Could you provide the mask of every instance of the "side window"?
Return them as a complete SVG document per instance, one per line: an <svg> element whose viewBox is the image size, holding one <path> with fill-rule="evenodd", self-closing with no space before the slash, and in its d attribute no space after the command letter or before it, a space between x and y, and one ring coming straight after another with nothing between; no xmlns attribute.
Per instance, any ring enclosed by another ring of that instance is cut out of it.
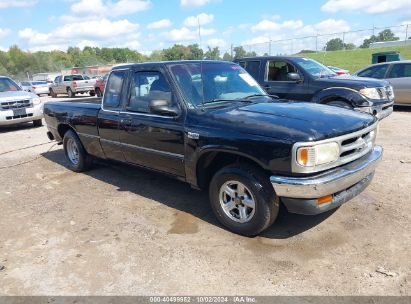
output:
<svg viewBox="0 0 411 304"><path fill-rule="evenodd" d="M150 113L149 105L152 100L167 100L170 105L173 102L172 97L171 89L169 84L167 80L161 72L135 72L132 78L130 85L130 94L127 106L127 109L130 111L144 113Z"/></svg>
<svg viewBox="0 0 411 304"><path fill-rule="evenodd" d="M111 109L119 107L121 102L121 96L123 83L126 75L126 71L114 71L110 74L105 91L103 105L103 107L107 109Z"/></svg>
<svg viewBox="0 0 411 304"><path fill-rule="evenodd" d="M246 62L242 61L238 63L241 67L245 68L246 64Z"/></svg>
<svg viewBox="0 0 411 304"><path fill-rule="evenodd" d="M71 81L72 80L72 76L70 75L68 76L64 76L64 81Z"/></svg>
<svg viewBox="0 0 411 304"><path fill-rule="evenodd" d="M83 76L81 75L73 75L72 78L73 81L76 81L83 80Z"/></svg>
<svg viewBox="0 0 411 304"><path fill-rule="evenodd" d="M246 70L250 75L256 79L257 79L259 74L260 68L260 61L248 61L245 68Z"/></svg>
<svg viewBox="0 0 411 304"><path fill-rule="evenodd" d="M411 64L394 64L387 78L398 78L411 77Z"/></svg>
<svg viewBox="0 0 411 304"><path fill-rule="evenodd" d="M383 79L388 68L388 64L386 65L382 65L374 66L362 71L363 72L358 73L358 76L363 77L368 77L380 79Z"/></svg>
<svg viewBox="0 0 411 304"><path fill-rule="evenodd" d="M288 81L288 73L296 73L298 72L296 68L292 65L291 64L284 61L270 61L268 62L267 81Z"/></svg>

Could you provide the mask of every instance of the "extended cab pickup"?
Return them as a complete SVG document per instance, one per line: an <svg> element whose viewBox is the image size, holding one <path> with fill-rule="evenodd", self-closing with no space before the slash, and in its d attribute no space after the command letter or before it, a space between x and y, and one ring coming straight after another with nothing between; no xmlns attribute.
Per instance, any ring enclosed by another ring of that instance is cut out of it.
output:
<svg viewBox="0 0 411 304"><path fill-rule="evenodd" d="M83 75L74 74L70 75L65 75L57 76L54 81L49 88L50 94L54 99L59 94L67 94L69 98L73 98L78 93L90 93L91 96L95 96L94 85L96 80L85 79Z"/></svg>
<svg viewBox="0 0 411 304"><path fill-rule="evenodd" d="M347 75L338 75L329 68L312 59L295 56L267 56L265 57L252 57L234 60L234 61L247 70L259 83L264 88L268 94L272 94L289 100L304 101L348 108L372 114L382 119L388 116L393 112L394 96L394 92L392 87L387 81L368 78L363 78Z"/></svg>
<svg viewBox="0 0 411 304"><path fill-rule="evenodd" d="M242 68L235 63L212 61L177 61L156 63L132 64L114 68L109 77L101 106L97 104L60 102L46 102L44 109L48 130L48 137L63 143L66 158L71 169L78 172L88 169L92 157L116 160L166 173L190 184L196 189L208 189L212 208L218 220L230 230L243 235L256 235L272 224L276 218L281 202L291 212L305 214L317 214L337 207L359 194L372 180L376 166L382 155L382 148L375 145L378 121L374 116L337 107L331 111L329 106L307 103L293 103L269 97L252 77Z"/></svg>

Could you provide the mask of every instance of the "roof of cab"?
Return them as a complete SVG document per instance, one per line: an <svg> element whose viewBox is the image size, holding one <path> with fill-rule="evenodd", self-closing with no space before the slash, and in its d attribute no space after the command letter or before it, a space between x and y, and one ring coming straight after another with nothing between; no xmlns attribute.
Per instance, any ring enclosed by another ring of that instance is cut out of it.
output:
<svg viewBox="0 0 411 304"><path fill-rule="evenodd" d="M302 56L255 56L253 57L247 57L237 58L233 60L236 62L241 61L256 60L279 59L286 59L291 60L297 58L306 58Z"/></svg>
<svg viewBox="0 0 411 304"><path fill-rule="evenodd" d="M162 65L162 66L166 65L179 64L196 64L201 63L205 64L212 63L229 63L233 64L234 63L229 61L209 60L181 60L177 61L164 61L154 62L134 63L117 65L111 69L113 70L130 69L136 67L150 67Z"/></svg>

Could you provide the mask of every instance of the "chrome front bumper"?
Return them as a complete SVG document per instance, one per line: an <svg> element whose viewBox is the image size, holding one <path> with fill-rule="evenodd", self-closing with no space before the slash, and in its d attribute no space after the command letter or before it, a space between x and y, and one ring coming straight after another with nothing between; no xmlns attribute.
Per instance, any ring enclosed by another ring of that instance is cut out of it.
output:
<svg viewBox="0 0 411 304"><path fill-rule="evenodd" d="M393 113L393 108L394 102L390 102L392 103L375 106L369 107L362 107L354 108L354 110L355 110L371 114L375 116L380 120L385 119L383 118L387 117Z"/></svg>
<svg viewBox="0 0 411 304"><path fill-rule="evenodd" d="M383 154L383 150L381 146L375 146L369 153L357 160L348 164L322 173L314 176L306 177L294 177L272 176L270 178L271 183L274 188L276 194L280 197L308 199L313 199L323 197L327 195L331 195L347 189L369 176L373 173Z"/></svg>

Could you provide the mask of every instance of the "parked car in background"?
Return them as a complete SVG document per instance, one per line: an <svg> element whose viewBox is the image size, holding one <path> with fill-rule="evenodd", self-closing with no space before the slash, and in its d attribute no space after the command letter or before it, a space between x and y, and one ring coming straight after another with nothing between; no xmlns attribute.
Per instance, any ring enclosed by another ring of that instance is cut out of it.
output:
<svg viewBox="0 0 411 304"><path fill-rule="evenodd" d="M43 110L43 104L40 98L34 93L23 91L19 85L9 77L0 76L0 125L12 125L32 121L35 127L42 126Z"/></svg>
<svg viewBox="0 0 411 304"><path fill-rule="evenodd" d="M392 62L382 63L371 65L353 74L359 77L369 77L379 79L384 79L388 81L392 86L394 90L395 96L395 104L402 105L411 105L411 60L405 60L401 61L396 61Z"/></svg>
<svg viewBox="0 0 411 304"><path fill-rule="evenodd" d="M266 56L262 57L252 57L235 60L238 64L246 69L259 83L264 88L268 94L272 94L287 99L295 101L305 101L347 108L372 114L381 119L385 118L393 112L394 95L392 88L388 82L383 80L369 79L365 79L348 75L338 75L327 67L312 59L295 56Z"/></svg>
<svg viewBox="0 0 411 304"><path fill-rule="evenodd" d="M338 67L332 66L328 66L328 68L329 68L338 75L344 75L349 74L349 71Z"/></svg>
<svg viewBox="0 0 411 304"><path fill-rule="evenodd" d="M90 93L91 97L95 95L94 86L95 82L89 79L85 79L83 75L77 74L73 74L69 75L63 75L56 77L54 83L50 86L49 90L50 94L54 99L59 94L67 94L71 98L75 97L76 94L81 93Z"/></svg>
<svg viewBox="0 0 411 304"><path fill-rule="evenodd" d="M105 87L108 77L109 74L107 74L105 75L99 79L96 80L95 87L95 92L98 97L102 97L105 89Z"/></svg>
<svg viewBox="0 0 411 304"><path fill-rule="evenodd" d="M23 81L20 83L23 90L26 91L34 93L38 95L47 95L50 93L49 90L49 83L46 81Z"/></svg>
<svg viewBox="0 0 411 304"><path fill-rule="evenodd" d="M309 103L293 103L268 96L253 78L241 67L233 63L217 61L174 61L124 65L113 69L108 79L107 86L101 105L89 103L87 98L82 103L60 102L47 102L44 109L49 138L63 144L68 167L75 172L87 171L93 157L115 160L159 171L188 183L194 188L208 190L211 206L218 220L230 230L243 235L256 235L271 225L277 217L281 203L292 213L308 214L318 214L337 207L361 193L372 181L376 167L383 153L382 148L375 144L378 119L370 115L350 110Z"/></svg>

